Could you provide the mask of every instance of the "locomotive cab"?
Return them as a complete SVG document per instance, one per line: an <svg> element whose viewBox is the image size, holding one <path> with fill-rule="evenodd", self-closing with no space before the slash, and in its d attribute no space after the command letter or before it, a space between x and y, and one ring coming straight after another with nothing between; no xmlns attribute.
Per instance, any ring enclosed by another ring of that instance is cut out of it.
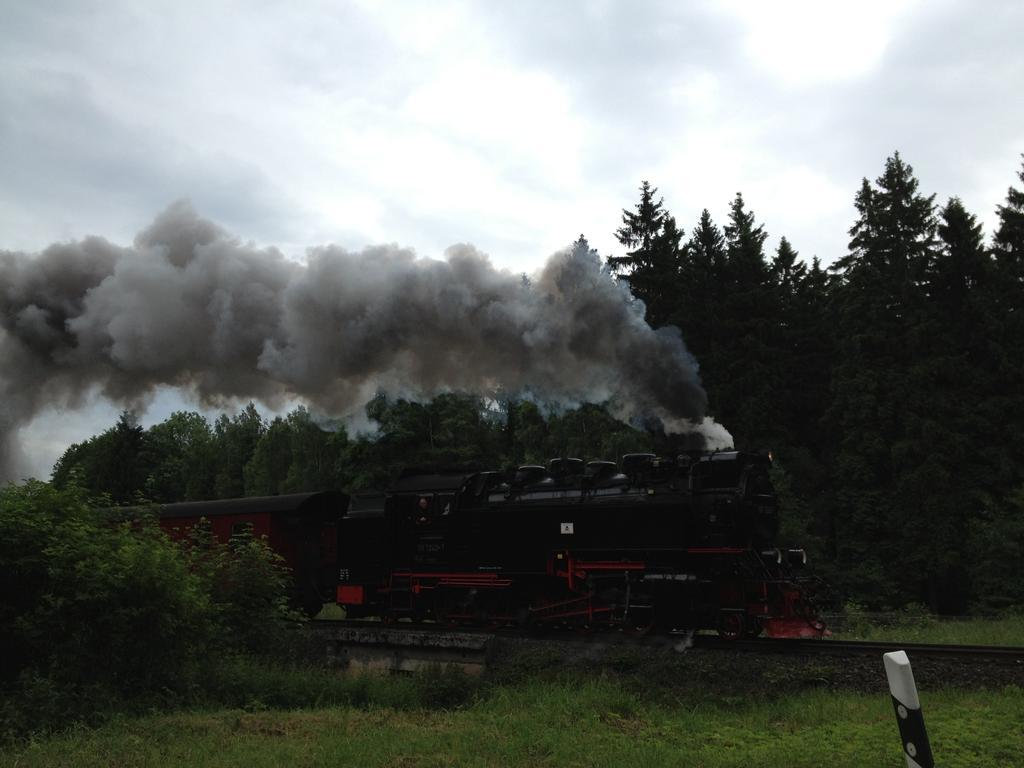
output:
<svg viewBox="0 0 1024 768"><path fill-rule="evenodd" d="M445 563L455 563L461 559L460 514L460 498L470 476L466 473L447 473L421 474L409 472L400 478L388 496L385 507L388 524L395 536L394 559L393 565L397 568L416 570Z"/></svg>
<svg viewBox="0 0 1024 768"><path fill-rule="evenodd" d="M692 501L693 531L702 544L716 546L757 546L774 540L778 527L777 500L769 475L770 459L767 455L738 451L715 452L702 457L691 465L689 485Z"/></svg>

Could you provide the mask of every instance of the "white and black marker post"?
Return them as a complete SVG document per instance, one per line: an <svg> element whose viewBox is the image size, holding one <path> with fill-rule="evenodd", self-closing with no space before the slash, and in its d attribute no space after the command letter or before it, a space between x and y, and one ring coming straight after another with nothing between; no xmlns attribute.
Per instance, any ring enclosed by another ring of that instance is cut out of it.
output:
<svg viewBox="0 0 1024 768"><path fill-rule="evenodd" d="M909 659L903 650L883 654L883 659L905 756L907 768L934 768L935 764L929 744L920 703Z"/></svg>

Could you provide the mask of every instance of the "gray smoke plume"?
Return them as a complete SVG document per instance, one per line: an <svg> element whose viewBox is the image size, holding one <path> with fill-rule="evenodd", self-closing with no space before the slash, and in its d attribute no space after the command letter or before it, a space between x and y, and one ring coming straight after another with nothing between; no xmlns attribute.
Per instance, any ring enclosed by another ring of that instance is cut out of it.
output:
<svg viewBox="0 0 1024 768"><path fill-rule="evenodd" d="M727 432L708 418L697 366L675 328L652 330L643 319L643 306L605 272L596 253L581 245L555 254L532 280L496 268L470 245L452 246L443 261L417 258L411 250L381 245L355 253L333 246L310 249L306 265L287 260L278 250L242 243L179 201L164 212L125 249L96 237L51 246L38 255L0 251L0 478L10 477L16 432L45 406L76 407L94 390L119 403L141 405L159 384L184 388L205 404L224 405L240 397L272 403L296 396L335 416L355 412L378 391L424 399L445 391L521 393L549 403L608 402L619 419L658 418L670 432L694 432L715 448L732 442Z"/></svg>

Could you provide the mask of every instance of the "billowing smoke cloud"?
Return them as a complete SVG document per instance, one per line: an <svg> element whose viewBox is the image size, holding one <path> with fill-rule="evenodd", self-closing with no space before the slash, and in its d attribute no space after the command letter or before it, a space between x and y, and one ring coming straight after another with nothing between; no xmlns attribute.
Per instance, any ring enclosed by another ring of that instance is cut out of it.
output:
<svg viewBox="0 0 1024 768"><path fill-rule="evenodd" d="M487 257L466 244L449 248L444 261L417 258L413 252L387 245L352 253L334 245L310 250L307 265L285 259L278 251L242 243L179 202L163 213L125 249L98 238L51 246L37 256L0 251L0 477L9 476L17 430L47 405L77 406L95 389L119 403L140 404L161 384L185 388L205 404L223 405L237 398L255 398L271 404L296 396L334 415L355 412L378 391L423 399L445 391L520 393L548 403L609 402L621 419L658 418L669 431L695 433L716 447L732 442L726 431L705 417L706 403L696 364L675 329L652 330L644 321L642 306L604 271L596 254L581 246L556 253L531 280L494 268Z"/></svg>

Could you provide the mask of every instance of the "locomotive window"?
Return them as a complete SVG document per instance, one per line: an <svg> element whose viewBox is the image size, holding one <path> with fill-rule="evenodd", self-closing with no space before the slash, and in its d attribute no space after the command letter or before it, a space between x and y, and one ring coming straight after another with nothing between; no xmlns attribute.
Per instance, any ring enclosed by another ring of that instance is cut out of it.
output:
<svg viewBox="0 0 1024 768"><path fill-rule="evenodd" d="M422 494L411 498L410 502L413 515L420 518L428 518L445 517L454 512L455 496L451 494L443 494L437 495L429 494Z"/></svg>
<svg viewBox="0 0 1024 768"><path fill-rule="evenodd" d="M417 494L401 498L398 508L403 516L413 522L420 524L433 517L433 496L428 494Z"/></svg>

